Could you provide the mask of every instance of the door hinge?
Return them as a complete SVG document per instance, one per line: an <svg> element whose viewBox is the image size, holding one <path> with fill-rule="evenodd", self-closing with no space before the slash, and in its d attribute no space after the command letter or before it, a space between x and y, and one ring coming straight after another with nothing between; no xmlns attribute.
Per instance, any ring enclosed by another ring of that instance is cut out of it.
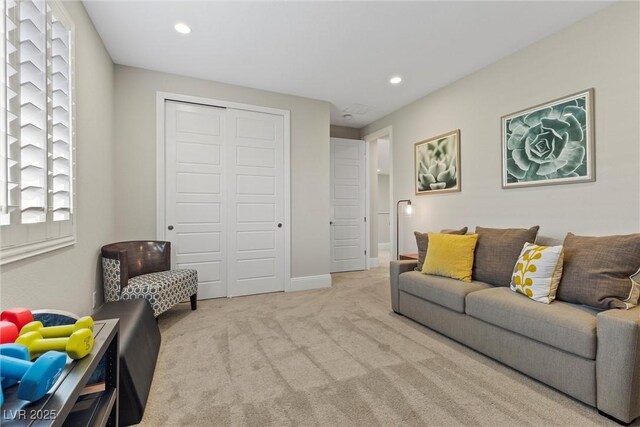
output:
<svg viewBox="0 0 640 427"><path fill-rule="evenodd" d="M367 251L365 249L364 254L367 255Z"/></svg>
<svg viewBox="0 0 640 427"><path fill-rule="evenodd" d="M365 223L367 219L365 215L364 220Z"/></svg>

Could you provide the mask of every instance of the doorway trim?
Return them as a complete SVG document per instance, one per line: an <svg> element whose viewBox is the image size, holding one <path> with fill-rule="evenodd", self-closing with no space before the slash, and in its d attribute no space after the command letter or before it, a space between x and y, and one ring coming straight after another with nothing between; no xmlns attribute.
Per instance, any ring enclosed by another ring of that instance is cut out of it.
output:
<svg viewBox="0 0 640 427"><path fill-rule="evenodd" d="M393 259L396 249L393 242L395 237L393 224L395 223L393 208L394 193L393 188L393 127L389 125L363 137L366 145L366 167L368 172L370 169L370 150L369 146L370 142L387 136L389 140L389 207L390 217L389 234L391 242L390 258ZM366 224L366 241L367 249L370 250L371 244L370 240L371 232L371 217L372 213L370 212L371 186L369 179L369 173L367 173L366 186L366 202L367 216L369 219ZM370 257L367 255L367 270L374 266L370 264Z"/></svg>
<svg viewBox="0 0 640 427"><path fill-rule="evenodd" d="M198 104L214 107L230 108L255 112L265 113L282 116L284 123L283 135L284 145L284 243L284 292L295 290L291 286L291 206L290 141L290 111L279 109L210 98L199 97L168 92L158 91L156 95L156 239L161 240L166 239L164 226L165 220L165 196L166 184L165 180L166 170L165 141L165 101L171 101Z"/></svg>

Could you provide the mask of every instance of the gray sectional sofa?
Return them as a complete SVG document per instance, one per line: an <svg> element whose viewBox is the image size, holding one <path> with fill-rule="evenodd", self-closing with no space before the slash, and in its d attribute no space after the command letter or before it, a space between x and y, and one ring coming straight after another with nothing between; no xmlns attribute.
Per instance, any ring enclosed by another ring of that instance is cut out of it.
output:
<svg viewBox="0 0 640 427"><path fill-rule="evenodd" d="M622 423L629 423L640 416L640 306L627 310L616 309L600 311L583 306L559 301L548 304L537 303L505 287L496 287L477 281L467 283L452 279L428 275L415 271L416 261L392 261L390 268L391 298L393 311L416 321L598 409L602 414Z"/></svg>

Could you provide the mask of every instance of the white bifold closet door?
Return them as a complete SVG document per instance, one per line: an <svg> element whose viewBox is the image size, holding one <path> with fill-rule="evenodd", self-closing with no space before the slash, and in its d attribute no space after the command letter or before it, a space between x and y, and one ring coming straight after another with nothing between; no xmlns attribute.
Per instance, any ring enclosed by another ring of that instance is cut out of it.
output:
<svg viewBox="0 0 640 427"><path fill-rule="evenodd" d="M166 239L172 242L172 268L196 268L199 276L199 299L284 291L284 147L284 121L282 116L202 105L168 101L165 105L165 156L166 186L165 203Z"/></svg>

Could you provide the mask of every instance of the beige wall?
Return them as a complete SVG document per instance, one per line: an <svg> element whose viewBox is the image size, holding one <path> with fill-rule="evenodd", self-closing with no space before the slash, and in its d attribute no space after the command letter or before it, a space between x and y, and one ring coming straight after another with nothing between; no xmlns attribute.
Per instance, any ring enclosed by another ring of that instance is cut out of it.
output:
<svg viewBox="0 0 640 427"><path fill-rule="evenodd" d="M51 308L67 310L80 314L90 314L92 306L92 292L97 289L98 303L102 300L101 272L98 262L99 247L114 240L115 233L114 186L114 146L113 142L114 70L113 64L81 3L68 1L63 3L75 24L76 60L76 159L77 163L76 190L77 243L73 246L2 266L1 277L0 307L24 306L30 308Z"/></svg>
<svg viewBox="0 0 640 427"><path fill-rule="evenodd" d="M588 18L409 105L367 126L361 133L366 135L389 125L393 125L393 199L410 198L414 201L414 216L402 219L401 246L402 251L415 251L414 230L434 230L467 226L523 227L539 224L543 235L562 238L567 231L583 234L609 234L638 232L640 228L640 176L639 85L640 65L639 2L620 2ZM501 184L500 116L591 87L595 88L596 169L597 182L588 183L503 190ZM413 143L455 129L461 129L462 192L418 197L414 195L413 172Z"/></svg>
<svg viewBox="0 0 640 427"><path fill-rule="evenodd" d="M116 169L116 187L117 233L118 239L151 239L156 237L156 92L159 91L224 100L287 110L291 111L291 135L292 277L299 277L329 274L329 103L319 101L208 81L117 65L115 73L116 87L116 157L118 161Z"/></svg>
<svg viewBox="0 0 640 427"><path fill-rule="evenodd" d="M357 139L360 139L360 130L356 128L352 128L334 125L330 125L330 136L333 138Z"/></svg>

